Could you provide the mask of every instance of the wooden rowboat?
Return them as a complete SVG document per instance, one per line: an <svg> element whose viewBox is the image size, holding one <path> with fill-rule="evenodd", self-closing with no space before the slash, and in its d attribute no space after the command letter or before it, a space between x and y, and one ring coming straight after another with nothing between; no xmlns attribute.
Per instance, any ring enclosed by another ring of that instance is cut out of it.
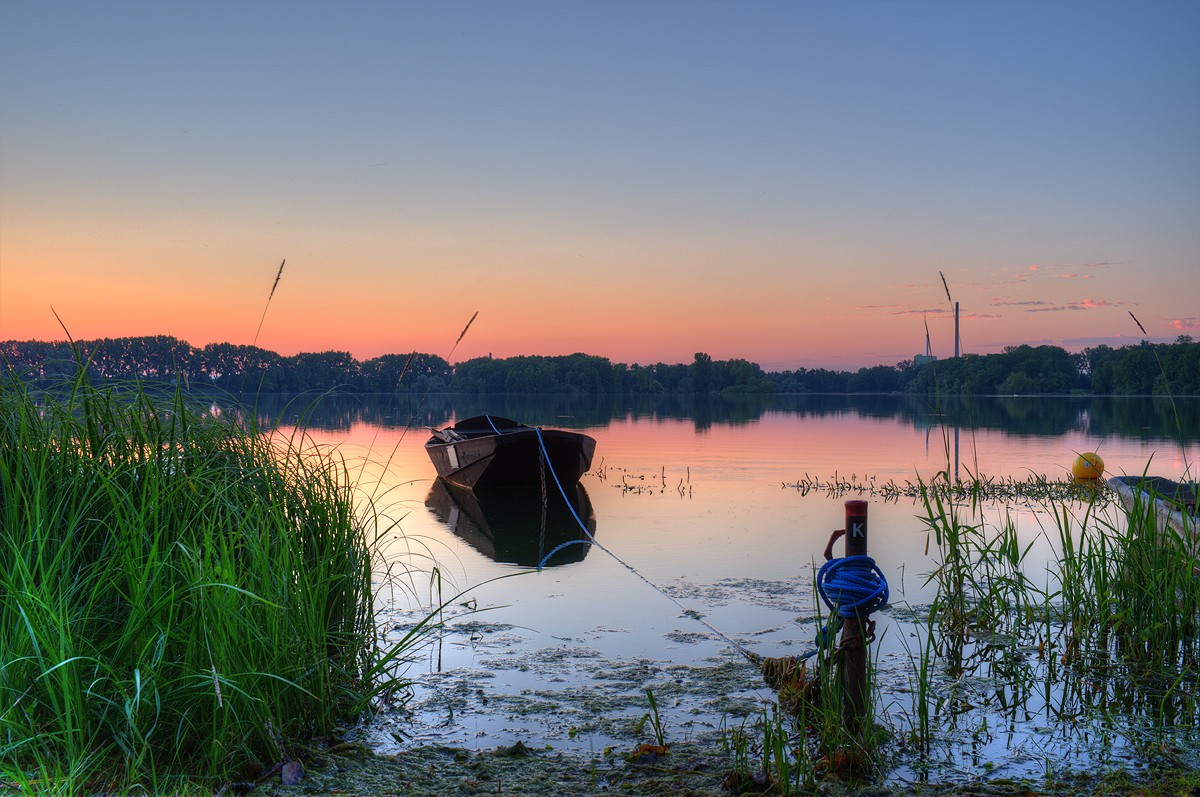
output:
<svg viewBox="0 0 1200 797"><path fill-rule="evenodd" d="M541 486L544 480L548 490L555 489L555 476L565 489L577 483L590 466L596 445L595 439L585 434L565 430L530 427L509 419L496 416L482 415L463 420L442 430L434 430L424 447L441 479L467 489L498 487Z"/></svg>

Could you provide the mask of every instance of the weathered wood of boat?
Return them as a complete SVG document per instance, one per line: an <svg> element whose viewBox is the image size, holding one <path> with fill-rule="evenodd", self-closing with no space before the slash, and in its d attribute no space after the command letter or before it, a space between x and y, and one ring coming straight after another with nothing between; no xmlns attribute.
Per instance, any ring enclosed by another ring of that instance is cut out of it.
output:
<svg viewBox="0 0 1200 797"><path fill-rule="evenodd" d="M1133 511L1136 506L1144 511L1151 504L1160 528L1169 526L1179 533L1193 537L1197 535L1196 489L1193 485L1172 481L1163 477L1141 476L1117 476L1109 479L1108 483L1128 510Z"/></svg>
<svg viewBox="0 0 1200 797"><path fill-rule="evenodd" d="M535 428L498 416L483 415L466 419L442 430L433 430L425 448L439 476L446 481L468 489L491 487L540 486L543 478L542 459L549 457L544 476L548 489L554 489L554 473L565 488L578 482L590 466L596 445L595 439L585 434L564 430Z"/></svg>

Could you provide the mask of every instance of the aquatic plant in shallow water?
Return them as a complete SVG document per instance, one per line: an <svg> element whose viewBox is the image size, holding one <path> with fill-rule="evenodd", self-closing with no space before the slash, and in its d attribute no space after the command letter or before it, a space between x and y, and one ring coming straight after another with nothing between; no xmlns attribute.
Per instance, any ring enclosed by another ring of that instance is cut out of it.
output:
<svg viewBox="0 0 1200 797"><path fill-rule="evenodd" d="M137 784L152 790L184 778L215 784L287 759L296 741L324 733L363 710L383 680L371 602L372 508L358 509L342 462L307 445L302 434L239 425L193 406L179 392L156 395L138 386L94 388L82 373L60 396L34 395L12 376L0 385L0 640L0 777L40 792L91 792Z"/></svg>
<svg viewBox="0 0 1200 797"><path fill-rule="evenodd" d="M1038 517L1051 519L1038 534L1051 547L1042 579L1032 571L1026 556L1033 543L1019 544L1015 522L1002 505L988 508L1002 517L997 527L989 525L978 507L955 506L932 497L924 504L935 559L931 580L938 589L928 615L926 644L910 652L915 682L910 734L924 757L930 754L926 729L940 725L943 742L957 735L977 746L997 737L997 725L1032 738L1041 737L1059 759L1068 753L1078 767L1121 751L1127 767L1194 765L1194 741L1200 729L1200 705L1194 696L1200 675L1200 580L1193 575L1194 545L1136 507L1126 512L1104 502L1050 503Z"/></svg>
<svg viewBox="0 0 1200 797"><path fill-rule="evenodd" d="M1119 511L1086 503L1080 516L1063 504L1052 505L1048 516L1054 518L1054 528L1044 534L1055 545L1055 556L1047 563L1044 601L1047 625L1056 626L1056 633L1045 633L1048 640L1057 634L1064 665L1075 661L1083 651L1103 651L1123 659L1136 658L1155 665L1171 667L1195 657L1200 630L1200 580L1195 569L1197 539L1157 523L1150 501L1139 501Z"/></svg>
<svg viewBox="0 0 1200 797"><path fill-rule="evenodd" d="M899 482L894 479L883 481L869 474L835 474L825 479L806 474L796 481L782 483L784 488L793 489L804 495L820 493L836 499L851 496L881 499L888 502L897 502L903 499L923 500L935 495L944 501L964 501L972 503L1002 501L1038 505L1050 501L1092 501L1107 503L1112 500L1111 494L1098 483L1050 478L1042 474L1030 474L1024 478L987 476L982 474L970 474L966 479L950 479L947 471L942 471L929 481L921 478Z"/></svg>

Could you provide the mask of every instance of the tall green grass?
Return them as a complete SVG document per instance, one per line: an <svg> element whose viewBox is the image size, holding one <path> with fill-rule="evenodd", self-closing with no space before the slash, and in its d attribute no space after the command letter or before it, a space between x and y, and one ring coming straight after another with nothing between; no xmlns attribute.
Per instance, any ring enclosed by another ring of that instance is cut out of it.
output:
<svg viewBox="0 0 1200 797"><path fill-rule="evenodd" d="M290 758L298 741L330 733L339 722L358 715L380 688L387 662L378 651L372 600L373 509L357 509L344 463L307 445L302 434L258 428L253 418L236 420L197 409L179 392L156 396L141 388L96 388L82 375L58 396L33 395L15 376L0 382L0 778L33 793L93 793L110 789L176 790L189 784L212 787Z"/></svg>
<svg viewBox="0 0 1200 797"><path fill-rule="evenodd" d="M1066 541L1057 576L1063 591L1063 614L1074 635L1096 647L1113 647L1122 657L1168 666L1191 660L1194 666L1200 634L1200 580L1195 573L1197 545L1194 528L1185 534L1162 522L1156 515L1152 496L1126 509L1115 523L1104 519L1082 523L1076 531L1077 543L1068 549ZM1065 515L1058 520L1064 542L1070 538Z"/></svg>
<svg viewBox="0 0 1200 797"><path fill-rule="evenodd" d="M1049 635L1069 653L1082 647L1119 650L1122 656L1147 656L1171 662L1194 648L1200 636L1200 579L1196 574L1198 539L1157 521L1152 500L1139 501L1131 508L1101 513L1094 503L1077 504L1074 508L1053 501L1046 505L1054 526L1043 531L1055 549L1042 587L1026 570L1025 558L1034 543L1020 545L1014 521L1006 515L997 527L987 526L977 507L962 507L931 492L924 499L923 519L935 544L932 580L938 588L935 604L941 614L938 624L944 634L968 640L981 633L1022 635L1052 624L1056 630Z"/></svg>
<svg viewBox="0 0 1200 797"><path fill-rule="evenodd" d="M955 715L945 696L936 698L935 680L951 693L965 676L991 681L996 709L1015 722L1027 722L1028 699L1036 691L1054 718L1099 729L1139 727L1168 740L1173 733L1200 729L1200 703L1194 690L1200 673L1200 577L1196 571L1198 541L1191 528L1182 533L1157 519L1150 499L1123 509L1101 498L1068 506L1051 501L1046 507L1050 520L1040 532L1054 549L1040 581L1025 562L1032 543L1021 547L1013 519L1005 513L997 527L987 525L979 508L941 501L933 490L925 498L923 519L935 544L931 580L937 588L916 653L908 652L913 662L911 732L922 756L930 753L931 730L940 715L953 725ZM1164 755L1147 747L1145 757L1150 762Z"/></svg>

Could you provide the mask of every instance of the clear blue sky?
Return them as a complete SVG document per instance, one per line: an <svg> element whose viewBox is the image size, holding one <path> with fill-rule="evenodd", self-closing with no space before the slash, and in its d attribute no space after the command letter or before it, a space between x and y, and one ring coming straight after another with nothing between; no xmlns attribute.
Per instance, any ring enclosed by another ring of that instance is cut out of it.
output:
<svg viewBox="0 0 1200 797"><path fill-rule="evenodd" d="M77 2L2 0L0 9L0 339L62 337L52 306L77 338L169 333L193 342L250 342L280 259L289 260L258 343L282 353L344 348L361 357L417 349L445 355L473 311L481 314L454 357L583 351L625 362L689 361L695 351L754 360L772 369L892 364L923 349L925 317L941 355L953 345L940 270L963 307L965 348L982 353L1015 343L1085 345L1141 339L1129 312L1164 340L1200 329L1200 1L1121 2L623 2Z"/></svg>

